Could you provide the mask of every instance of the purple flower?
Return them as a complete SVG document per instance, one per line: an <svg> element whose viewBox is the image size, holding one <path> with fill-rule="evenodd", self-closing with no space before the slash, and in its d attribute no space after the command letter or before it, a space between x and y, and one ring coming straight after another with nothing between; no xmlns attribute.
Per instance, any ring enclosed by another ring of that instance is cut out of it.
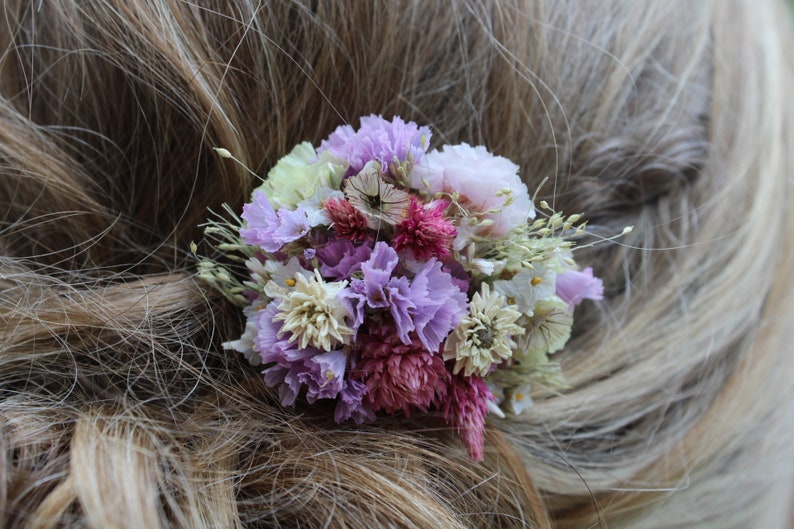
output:
<svg viewBox="0 0 794 529"><path fill-rule="evenodd" d="M430 351L437 351L441 343L452 330L459 324L460 320L467 311L467 299L465 293L460 290L453 281L452 276L443 270L440 262L432 258L418 271L411 284L411 299L416 306L413 321L417 335L425 347Z"/></svg>
<svg viewBox="0 0 794 529"><path fill-rule="evenodd" d="M256 334L253 340L256 352L258 351L263 364L267 364L275 362L280 362L291 361L289 357L292 351L297 351L295 343L290 343L291 333L285 333L280 339L278 336L283 324L281 321L274 321L274 317L279 313L278 309L279 301L271 301L264 310L259 311L255 320L256 330Z"/></svg>
<svg viewBox="0 0 794 529"><path fill-rule="evenodd" d="M340 291L340 299L348 312L352 315L354 321L351 326L354 331L358 329L362 324L364 320L364 310L367 298L366 290L366 286L363 280L354 279L347 288Z"/></svg>
<svg viewBox="0 0 794 529"><path fill-rule="evenodd" d="M240 229L240 236L246 244L260 247L269 252L276 252L285 244L301 238L311 229L305 210L299 206L294 212L281 207L277 213L273 208L266 194L261 190L256 190L253 195L252 202L245 204L243 208L242 218L246 221L246 227Z"/></svg>
<svg viewBox="0 0 794 529"><path fill-rule="evenodd" d="M290 362L277 363L263 371L265 383L270 387L278 387L278 390L281 403L285 406L292 406L301 390L303 383L301 379L303 374L309 370L304 361L313 356L317 355L318 351L315 349L306 349L304 350L295 350Z"/></svg>
<svg viewBox="0 0 794 529"><path fill-rule="evenodd" d="M314 403L316 399L335 399L345 386L344 378L347 356L343 351L330 351L325 353L318 354L305 360L303 365L308 369L298 375L298 380L307 386L306 400L310 403Z"/></svg>
<svg viewBox="0 0 794 529"><path fill-rule="evenodd" d="M424 154L428 146L431 134L429 127L419 127L413 122L405 123L400 117L395 117L390 122L379 116L371 115L361 118L361 127L356 131L349 125L339 126L321 145L317 152L330 151L333 155L346 161L351 164L345 176L357 175L369 161L378 161L384 174L390 174L390 169L407 161L417 164Z"/></svg>
<svg viewBox="0 0 794 529"><path fill-rule="evenodd" d="M363 321L364 298L367 306L377 309L388 308L393 318L399 338L406 346L412 342L409 333L414 331L428 351L437 351L441 343L450 331L456 327L466 310L466 296L456 285L449 273L442 270L441 263L434 258L423 265L412 280L402 276L391 276L400 261L395 250L382 242L377 242L369 260L361 264L364 280L353 279L346 295L347 299L356 305L350 311L357 322Z"/></svg>
<svg viewBox="0 0 794 529"><path fill-rule="evenodd" d="M569 270L556 276L556 295L568 304L568 310L571 310L585 299L599 300L603 298L603 284L601 279L593 276L592 268L588 267L582 271Z"/></svg>
<svg viewBox="0 0 794 529"><path fill-rule="evenodd" d="M369 259L361 264L367 295L367 301L369 305L374 308L381 308L390 306L390 301L385 289L393 271L396 267L399 261L398 255L395 250L383 242L377 242Z"/></svg>
<svg viewBox="0 0 794 529"><path fill-rule="evenodd" d="M354 292L360 292L362 282L367 305L372 308L388 308L394 320L398 335L403 342L407 344L411 341L408 334L415 329L413 318L416 306L411 299L410 281L404 277L392 277L392 273L399 262L399 258L395 250L383 242L377 242L369 260L361 264L364 280L353 280L351 286Z"/></svg>
<svg viewBox="0 0 794 529"><path fill-rule="evenodd" d="M361 269L361 263L369 259L372 253L372 249L368 244L356 246L351 241L344 239L336 239L317 250L317 256L321 263L320 269L323 276L330 279L337 280L348 279L355 272Z"/></svg>
<svg viewBox="0 0 794 529"><path fill-rule="evenodd" d="M307 387L307 401L312 403L319 398L335 398L344 387L344 375L347 356L341 351L322 352L314 348L298 349L295 341L289 342L293 333L287 332L279 338L283 322L273 320L278 313L279 301L274 301L258 313L256 321L257 332L253 342L264 364L271 364L263 372L266 384L271 387L278 387L280 399L283 405L290 406L294 403L303 386Z"/></svg>
<svg viewBox="0 0 794 529"><path fill-rule="evenodd" d="M363 402L364 398L367 393L367 387L364 383L354 380L348 380L345 388L340 392L335 411L335 422L340 423L352 418L356 423L360 424L366 421L371 421L375 419L375 414L369 405Z"/></svg>

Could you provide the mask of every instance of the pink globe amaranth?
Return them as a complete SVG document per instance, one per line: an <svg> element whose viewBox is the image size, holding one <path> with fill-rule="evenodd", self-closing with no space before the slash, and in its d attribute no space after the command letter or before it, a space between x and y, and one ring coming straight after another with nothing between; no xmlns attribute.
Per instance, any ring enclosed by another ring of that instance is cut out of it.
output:
<svg viewBox="0 0 794 529"><path fill-rule="evenodd" d="M324 207L332 223L331 226L338 237L350 240L356 242L360 242L366 239L368 235L368 223L366 217L347 200L339 198L331 198L325 202Z"/></svg>
<svg viewBox="0 0 794 529"><path fill-rule="evenodd" d="M416 337L408 344L404 344L392 330L363 338L366 343L361 353L361 358L350 375L366 384L368 390L365 400L376 411L381 410L393 415L401 410L408 417L413 410L427 411L431 405L435 405L446 398L450 375L440 354L429 352Z"/></svg>
<svg viewBox="0 0 794 529"><path fill-rule="evenodd" d="M450 246L457 232L456 228L449 220L444 217L444 212L450 203L443 200L437 200L426 206L412 196L407 218L397 225L397 235L392 243L397 252L407 248L412 252L415 259L427 260L434 256L441 259L450 254Z"/></svg>

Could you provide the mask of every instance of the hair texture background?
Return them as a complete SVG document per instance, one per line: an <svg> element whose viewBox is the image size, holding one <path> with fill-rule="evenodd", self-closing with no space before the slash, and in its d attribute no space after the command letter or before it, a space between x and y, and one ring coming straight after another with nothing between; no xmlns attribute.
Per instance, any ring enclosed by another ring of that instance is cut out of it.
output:
<svg viewBox="0 0 794 529"><path fill-rule="evenodd" d="M788 100L794 74L789 13L776 0L649 1L245 2L6 0L0 17L0 527L594 527L631 528L786 527L793 483L794 309L789 277L794 270L793 110ZM256 183L243 169L214 155L211 147L223 146L260 175L302 139L316 143L336 126L371 112L432 124L435 144L468 141L515 160L530 190L550 176L542 195L559 210L587 213L592 233L606 237L634 224L633 234L577 253L577 262L594 267L607 286L605 301L578 309L575 336L559 357L570 388L558 393L535 389L535 406L517 420L490 420L484 464L472 464L455 438L432 418L392 419L365 426L334 425L323 409L283 410L255 370L219 346L242 330L241 315L194 280L189 243L201 237L198 225L225 201L238 210Z"/></svg>

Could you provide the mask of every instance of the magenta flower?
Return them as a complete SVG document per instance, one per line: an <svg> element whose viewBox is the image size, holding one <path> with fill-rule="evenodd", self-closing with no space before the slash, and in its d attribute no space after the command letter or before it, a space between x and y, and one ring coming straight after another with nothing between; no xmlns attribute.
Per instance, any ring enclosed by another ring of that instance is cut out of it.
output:
<svg viewBox="0 0 794 529"><path fill-rule="evenodd" d="M246 226L240 229L240 236L244 243L249 245L258 246L268 252L276 252L282 248L284 244L297 240L306 235L311 228L305 210L299 206L294 212L281 207L276 213L264 191L256 190L253 195L252 202L245 204L243 208L242 219L246 221Z"/></svg>
<svg viewBox="0 0 794 529"><path fill-rule="evenodd" d="M601 279L593 276L592 268L588 267L582 271L569 270L559 274L556 277L556 295L568 304L568 309L571 310L585 299L599 300L603 298L603 283Z"/></svg>
<svg viewBox="0 0 794 529"><path fill-rule="evenodd" d="M398 252L405 248L412 251L414 258L426 260L435 257L442 259L450 253L450 245L457 232L453 224L443 216L445 211L449 205L449 201L437 200L426 206L412 196L407 218L397 226L397 235L393 242L394 247Z"/></svg>
<svg viewBox="0 0 794 529"><path fill-rule="evenodd" d="M395 117L390 122L380 116L372 115L361 118L361 127L356 131L349 125L339 126L321 145L317 152L329 151L335 156L351 164L345 176L357 175L369 161L378 161L384 174L391 174L391 169L405 162L418 163L422 158L428 146L431 134L429 127L419 127L413 122L406 123L400 117Z"/></svg>
<svg viewBox="0 0 794 529"><path fill-rule="evenodd" d="M331 222L331 226L338 237L356 242L362 241L368 237L368 220L362 212L345 199L339 198L333 198L326 201L324 206Z"/></svg>
<svg viewBox="0 0 794 529"><path fill-rule="evenodd" d="M488 402L497 400L482 379L477 375L466 377L456 374L451 380L446 400L441 404L441 410L446 421L454 427L466 447L470 457L475 461L479 461L483 459L485 417L487 413Z"/></svg>
<svg viewBox="0 0 794 529"><path fill-rule="evenodd" d="M431 405L436 405L445 399L450 378L449 373L440 354L428 352L417 338L413 338L407 346L394 334L394 330L388 326L375 336L368 337L368 342L364 347L361 354L362 359L351 374L366 384L368 390L365 401L375 410L382 410L390 414L401 411L409 418L412 408L426 412Z"/></svg>

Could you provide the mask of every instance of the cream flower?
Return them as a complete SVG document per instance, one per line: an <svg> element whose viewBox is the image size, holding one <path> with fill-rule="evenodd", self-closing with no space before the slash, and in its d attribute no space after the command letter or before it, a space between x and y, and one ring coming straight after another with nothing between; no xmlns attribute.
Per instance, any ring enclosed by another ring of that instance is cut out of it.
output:
<svg viewBox="0 0 794 529"><path fill-rule="evenodd" d="M466 377L476 374L484 377L494 364L498 364L512 356L512 351L517 345L511 336L523 334L524 330L514 323L521 315L516 309L508 304L506 298L496 292L491 292L488 284L483 284L481 293L475 293L470 303L469 314L462 318L457 328L446 338L444 360L457 360L452 372L457 375L462 369Z"/></svg>
<svg viewBox="0 0 794 529"><path fill-rule="evenodd" d="M356 175L344 180L344 191L349 202L366 216L370 229L377 229L381 220L393 226L402 221L407 215L411 199L410 195L385 181L382 176L377 162L370 162Z"/></svg>
<svg viewBox="0 0 794 529"><path fill-rule="evenodd" d="M345 320L349 315L339 298L340 291L347 286L347 281L326 283L316 269L314 276L307 277L302 274L295 275L295 284L290 290L279 288L266 288L267 293L280 301L277 314L272 320L284 322L278 336L282 337L287 332L291 333L290 342L297 341L300 349L304 349L310 346L326 351L332 350L337 344L345 343L354 333ZM271 282L268 287L276 286Z"/></svg>

